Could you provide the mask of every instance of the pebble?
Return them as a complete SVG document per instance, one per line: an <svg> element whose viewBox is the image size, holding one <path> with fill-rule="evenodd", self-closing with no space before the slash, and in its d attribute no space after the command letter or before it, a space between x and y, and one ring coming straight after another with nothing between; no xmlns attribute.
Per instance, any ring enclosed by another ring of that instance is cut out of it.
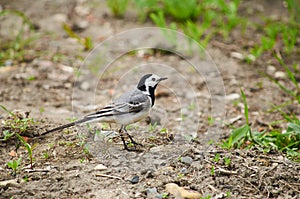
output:
<svg viewBox="0 0 300 199"><path fill-rule="evenodd" d="M120 165L122 163L120 161L115 159L116 160L112 160L111 165L111 166L116 167Z"/></svg>
<svg viewBox="0 0 300 199"><path fill-rule="evenodd" d="M270 65L268 65L267 68L266 73L267 71L267 74L271 75L275 73L276 69L274 66Z"/></svg>
<svg viewBox="0 0 300 199"><path fill-rule="evenodd" d="M225 99L231 101L232 100L236 100L240 98L240 95L237 93L233 93L228 95L227 96L226 94Z"/></svg>
<svg viewBox="0 0 300 199"><path fill-rule="evenodd" d="M88 15L91 11L91 9L89 7L81 5L79 5L75 7L75 11L77 15L78 14L80 16L84 16Z"/></svg>
<svg viewBox="0 0 300 199"><path fill-rule="evenodd" d="M287 76L286 75L284 72L280 71L276 71L274 75L275 78L278 79L283 79Z"/></svg>
<svg viewBox="0 0 300 199"><path fill-rule="evenodd" d="M192 158L188 156L183 156L185 157L181 157L181 162L189 165L192 164L193 160Z"/></svg>
<svg viewBox="0 0 300 199"><path fill-rule="evenodd" d="M138 177L137 175L133 177L130 181L132 184L137 184L139 181L139 175Z"/></svg>
<svg viewBox="0 0 300 199"><path fill-rule="evenodd" d="M88 28L89 24L89 22L85 20L77 20L74 25L76 28L77 29L83 30Z"/></svg>
<svg viewBox="0 0 300 199"><path fill-rule="evenodd" d="M158 198L159 199L163 197L157 192L157 188L155 187L152 188L147 188L146 191L147 198L156 198L157 199Z"/></svg>
<svg viewBox="0 0 300 199"><path fill-rule="evenodd" d="M171 194L175 196L175 197L182 198L196 199L201 198L201 194L199 192L193 191L188 191L183 188L184 187L179 187L177 184L173 183L170 183L166 184L166 191Z"/></svg>
<svg viewBox="0 0 300 199"><path fill-rule="evenodd" d="M241 60L244 60L245 57L243 57L245 56L238 52L231 52L230 55L233 59L234 58Z"/></svg>
<svg viewBox="0 0 300 199"><path fill-rule="evenodd" d="M90 84L87 82L83 82L80 86L81 89L85 91L86 91L90 88Z"/></svg>
<svg viewBox="0 0 300 199"><path fill-rule="evenodd" d="M59 23L66 23L67 21L67 15L62 13L56 13L58 14L54 14L52 17L53 21Z"/></svg>
<svg viewBox="0 0 300 199"><path fill-rule="evenodd" d="M186 174L187 172L187 168L183 167L181 170L181 173Z"/></svg>
<svg viewBox="0 0 300 199"><path fill-rule="evenodd" d="M101 171L105 170L108 168L106 166L102 164L98 164L98 165L94 167L94 170Z"/></svg>

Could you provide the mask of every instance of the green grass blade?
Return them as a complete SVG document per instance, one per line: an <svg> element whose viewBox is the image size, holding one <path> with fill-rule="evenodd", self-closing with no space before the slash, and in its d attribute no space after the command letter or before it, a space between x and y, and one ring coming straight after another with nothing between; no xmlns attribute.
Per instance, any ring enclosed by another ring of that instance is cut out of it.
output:
<svg viewBox="0 0 300 199"><path fill-rule="evenodd" d="M246 96L241 88L240 90L242 97L244 105L244 113L246 121L246 124L249 125L249 120L248 107L247 103Z"/></svg>
<svg viewBox="0 0 300 199"><path fill-rule="evenodd" d="M0 104L0 108L4 110L4 111L8 113L12 116L15 117L15 114L7 109L5 106L1 105Z"/></svg>

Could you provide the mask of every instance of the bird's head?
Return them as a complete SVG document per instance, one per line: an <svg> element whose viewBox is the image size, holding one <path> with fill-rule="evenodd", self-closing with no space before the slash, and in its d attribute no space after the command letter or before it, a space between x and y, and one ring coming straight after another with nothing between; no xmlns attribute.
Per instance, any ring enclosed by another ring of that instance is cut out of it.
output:
<svg viewBox="0 0 300 199"><path fill-rule="evenodd" d="M150 88L152 90L156 90L155 89L159 83L160 81L168 79L165 77L159 77L158 75L152 74L146 74L148 75L144 75L140 80L137 87L138 89L144 92L149 92Z"/></svg>

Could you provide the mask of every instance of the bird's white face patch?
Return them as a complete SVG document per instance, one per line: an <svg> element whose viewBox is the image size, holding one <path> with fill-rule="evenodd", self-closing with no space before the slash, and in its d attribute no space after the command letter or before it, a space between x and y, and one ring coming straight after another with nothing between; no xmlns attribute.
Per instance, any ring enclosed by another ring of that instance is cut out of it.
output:
<svg viewBox="0 0 300 199"><path fill-rule="evenodd" d="M152 74L154 75L152 75L146 79L145 84L146 87L154 87L159 83L160 79L160 77L156 75Z"/></svg>

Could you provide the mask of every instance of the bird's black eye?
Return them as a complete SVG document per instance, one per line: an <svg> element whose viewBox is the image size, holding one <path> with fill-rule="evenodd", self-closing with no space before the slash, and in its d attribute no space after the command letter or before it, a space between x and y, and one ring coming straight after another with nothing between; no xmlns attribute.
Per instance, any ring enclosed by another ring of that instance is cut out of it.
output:
<svg viewBox="0 0 300 199"><path fill-rule="evenodd" d="M152 78L152 81L155 81L155 78Z"/></svg>

